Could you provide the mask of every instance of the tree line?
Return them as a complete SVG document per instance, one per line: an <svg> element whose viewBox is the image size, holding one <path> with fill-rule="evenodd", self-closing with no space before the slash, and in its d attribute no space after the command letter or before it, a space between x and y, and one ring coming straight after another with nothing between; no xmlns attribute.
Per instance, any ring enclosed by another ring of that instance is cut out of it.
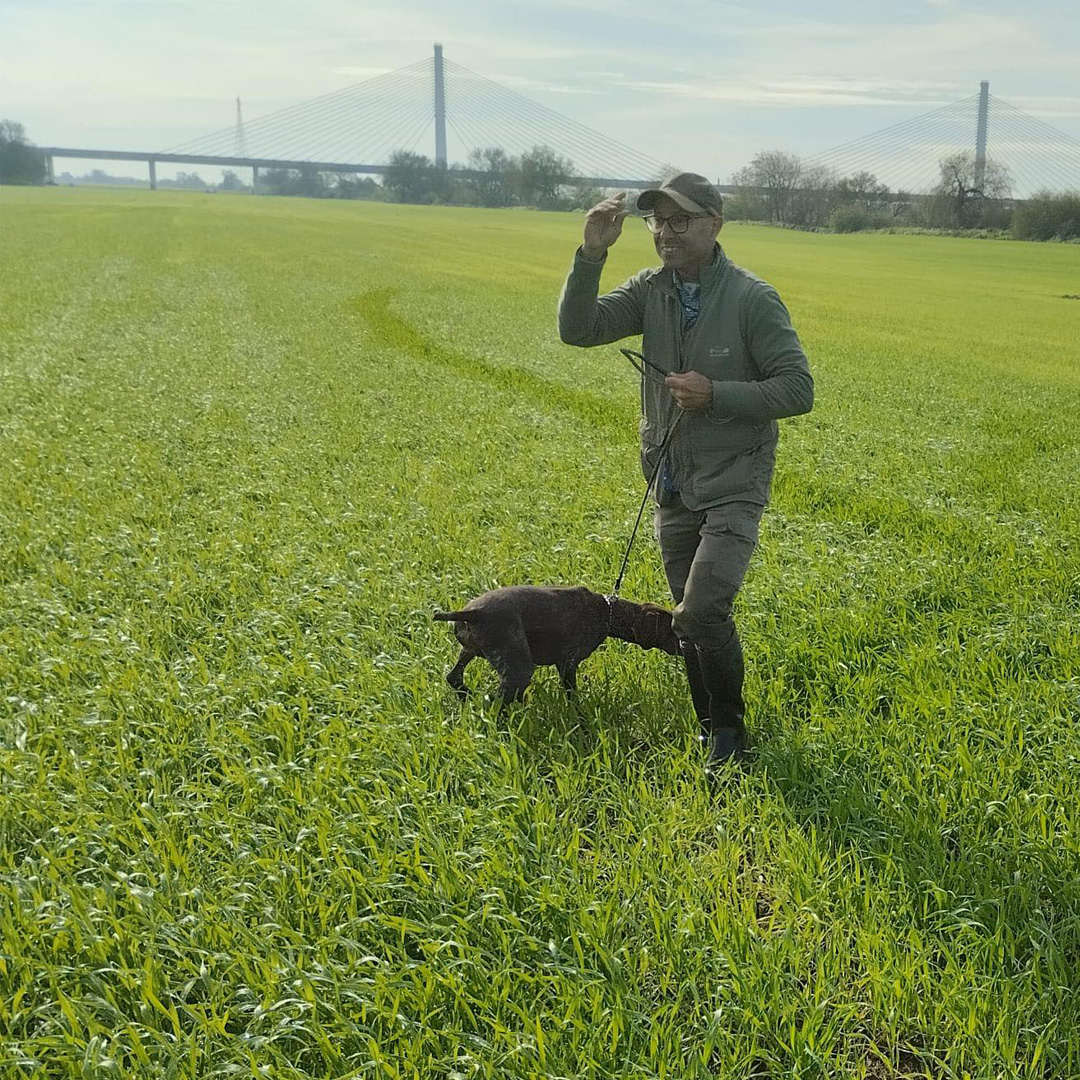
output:
<svg viewBox="0 0 1080 1080"><path fill-rule="evenodd" d="M956 152L938 161L938 180L928 195L892 190L868 170L844 177L824 166L804 163L798 156L780 151L762 151L731 177L736 193L725 199L725 216L730 220L761 221L789 227L844 232L900 227L950 231L987 230L1000 233L1009 232L1017 239L1046 240L1074 240L1080 238L1080 191L1064 192L1041 191L1025 201L1011 198L1011 179L1005 166L988 159L980 171L973 153Z"/></svg>
<svg viewBox="0 0 1080 1080"><path fill-rule="evenodd" d="M727 203L732 219L762 221L801 228L848 232L902 225L944 229L1007 228L1010 220L1009 183L1005 170L991 162L987 165L977 180L974 154L956 153L939 161L939 181L929 196L891 190L868 170L843 177L825 166L804 163L798 156L780 151L762 151L731 177L737 193Z"/></svg>
<svg viewBox="0 0 1080 1080"><path fill-rule="evenodd" d="M762 151L730 178L736 193L724 197L727 220L756 221L796 228L845 232L897 227L955 231L988 230L1030 240L1080 240L1080 191L1042 191L1024 201L1011 199L1011 181L1006 168L990 160L979 171L972 153L955 153L940 160L938 183L928 195L893 191L868 170L844 176L780 150ZM573 163L548 146L540 145L513 156L500 147L473 148L464 165L443 166L414 151L398 150L392 153L380 179L329 173L311 166L260 171L259 194L392 201L406 203L504 207L519 206L555 210L587 210L606 194L575 174ZM44 184L47 173L44 154L30 142L21 123L3 119L0 123L0 184ZM195 172L180 172L174 181L161 180L160 186L240 192L252 190L235 170L226 170L219 185L209 185ZM115 181L96 169L87 180Z"/></svg>
<svg viewBox="0 0 1080 1080"><path fill-rule="evenodd" d="M575 176L572 162L543 144L515 156L498 147L472 149L466 163L445 167L414 151L398 150L391 154L378 184L372 178L356 179L322 173L313 168L270 170L259 175L259 190L268 194L377 199L416 204L497 207L523 206L555 210L587 209L603 197L603 192Z"/></svg>

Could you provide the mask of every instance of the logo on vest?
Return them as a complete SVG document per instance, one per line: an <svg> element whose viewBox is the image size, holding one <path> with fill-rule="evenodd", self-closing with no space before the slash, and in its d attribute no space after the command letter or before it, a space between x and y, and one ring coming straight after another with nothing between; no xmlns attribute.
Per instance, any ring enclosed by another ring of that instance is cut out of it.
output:
<svg viewBox="0 0 1080 1080"><path fill-rule="evenodd" d="M710 358L715 359L726 357L730 355L730 347L710 347L709 354Z"/></svg>

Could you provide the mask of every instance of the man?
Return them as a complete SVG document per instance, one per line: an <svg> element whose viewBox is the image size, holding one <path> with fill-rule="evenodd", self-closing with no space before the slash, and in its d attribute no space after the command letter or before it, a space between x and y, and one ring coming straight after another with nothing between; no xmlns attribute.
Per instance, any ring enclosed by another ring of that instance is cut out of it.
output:
<svg viewBox="0 0 1080 1080"><path fill-rule="evenodd" d="M559 301L560 338L569 345L596 346L641 333L646 361L669 374L653 377L648 365L642 380L642 468L648 479L657 467L655 528L675 606L672 624L681 642L692 699L707 747L707 769L741 756L747 744L743 695L744 662L732 607L756 544L760 520L769 496L778 438L777 419L810 411L813 403L813 383L807 361L786 309L774 288L731 262L715 239L724 223L719 189L698 174L678 173L637 198L637 208L644 212L663 267L643 270L606 296L598 297L600 277L609 247L619 239L627 213L622 192L595 205L585 219L584 236Z"/></svg>

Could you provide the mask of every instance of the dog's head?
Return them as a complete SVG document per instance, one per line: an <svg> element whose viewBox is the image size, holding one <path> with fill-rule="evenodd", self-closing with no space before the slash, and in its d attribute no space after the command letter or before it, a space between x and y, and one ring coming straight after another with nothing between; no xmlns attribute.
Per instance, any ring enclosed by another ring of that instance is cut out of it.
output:
<svg viewBox="0 0 1080 1080"><path fill-rule="evenodd" d="M671 655L681 655L681 645L672 627L672 612L656 604L642 604L640 617L643 624L643 634L648 643L647 647L660 649Z"/></svg>
<svg viewBox="0 0 1080 1080"><path fill-rule="evenodd" d="M613 609L613 615L617 615L621 632L616 635L645 648L656 648L672 655L681 655L680 643L673 630L671 611L653 603L638 604L627 601L615 600L618 610Z"/></svg>

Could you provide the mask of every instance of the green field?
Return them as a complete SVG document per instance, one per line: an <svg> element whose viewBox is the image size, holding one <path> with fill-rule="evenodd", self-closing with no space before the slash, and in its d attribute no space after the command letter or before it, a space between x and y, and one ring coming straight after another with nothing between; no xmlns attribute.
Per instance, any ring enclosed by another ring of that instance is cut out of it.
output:
<svg viewBox="0 0 1080 1080"><path fill-rule="evenodd" d="M476 695L461 706L441 681L456 654L449 628L429 616L500 583L613 585L643 486L636 458L637 380L615 347L575 351L556 339L554 305L582 226L578 215L135 192L4 189L0 211L0 1076L22 1077L723 1078L1080 1078L1080 247L908 236L816 235L730 225L721 235L730 256L778 286L806 345L818 389L814 412L783 423L774 498L739 605L755 756L715 791L706 785L686 686L675 658L612 642L583 665L576 710L543 668L523 704L498 714L490 668L469 669ZM622 590L629 599L668 602L658 553L646 529ZM644 226L631 221L604 274L609 287L655 259Z"/></svg>

